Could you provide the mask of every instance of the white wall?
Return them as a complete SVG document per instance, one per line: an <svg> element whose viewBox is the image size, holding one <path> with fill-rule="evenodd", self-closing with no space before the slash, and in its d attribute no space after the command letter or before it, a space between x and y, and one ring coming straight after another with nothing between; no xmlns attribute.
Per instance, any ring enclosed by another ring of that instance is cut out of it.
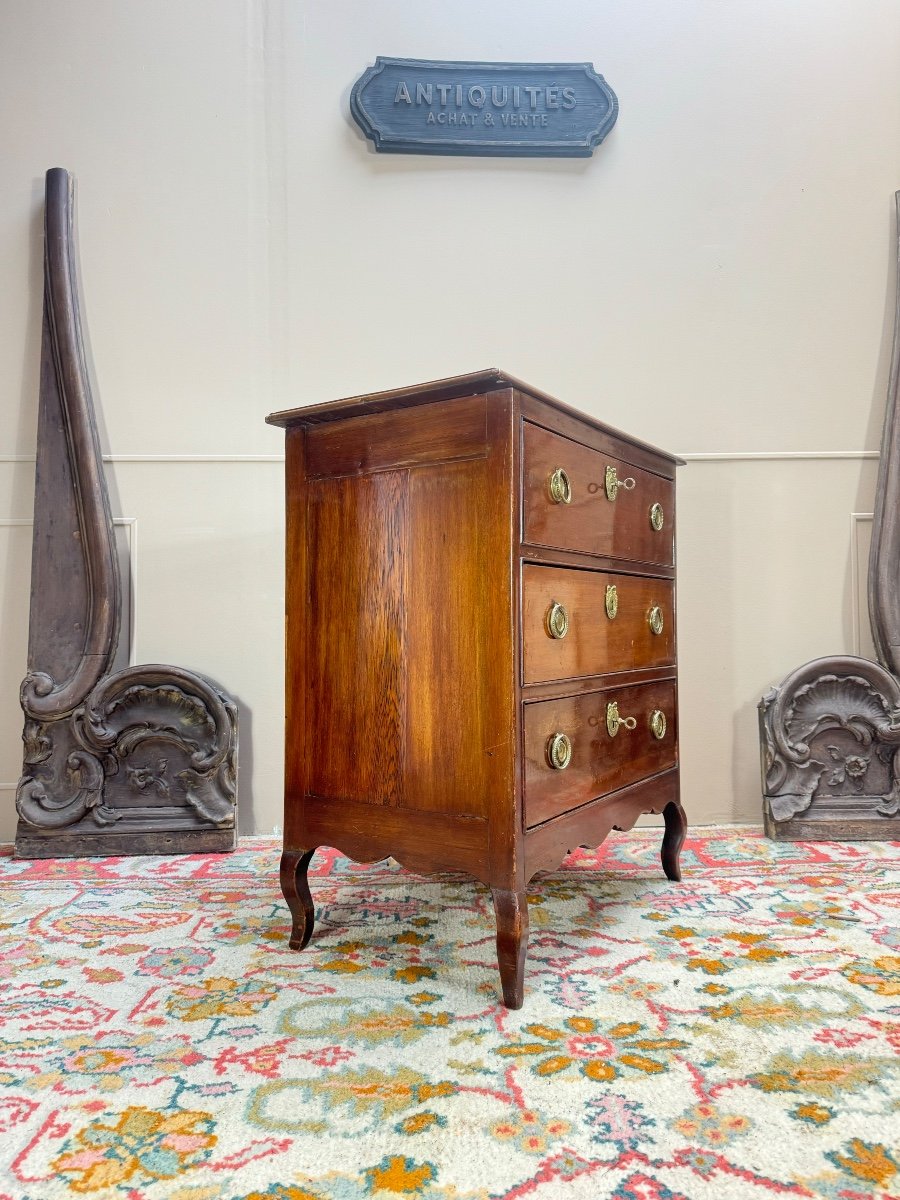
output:
<svg viewBox="0 0 900 1200"><path fill-rule="evenodd" d="M893 305L892 208L900 172L900 1L681 0L415 4L408 0L167 0L150 4L121 0L6 0L0 8L0 112L0 215L0 786L14 783L20 764L17 688L25 667L29 532L31 498L40 322L40 212L43 170L61 164L77 174L86 314L120 515L137 519L136 640L140 659L170 661L213 674L253 713L242 740L242 828L270 829L280 819L282 526L280 436L262 422L271 410L496 364L629 431L690 458L679 479L681 701L685 800L694 821L759 818L756 702L761 692L807 658L869 646L864 601L865 546L875 481ZM349 87L377 54L459 59L592 60L620 97L620 121L590 161L530 161L375 156L347 115ZM13 831L12 790L0 790L0 839Z"/></svg>

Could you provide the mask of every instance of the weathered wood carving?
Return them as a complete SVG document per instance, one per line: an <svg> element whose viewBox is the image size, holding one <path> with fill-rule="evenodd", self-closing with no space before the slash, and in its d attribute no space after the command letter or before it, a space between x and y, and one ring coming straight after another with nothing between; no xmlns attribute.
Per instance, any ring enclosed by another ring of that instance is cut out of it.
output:
<svg viewBox="0 0 900 1200"><path fill-rule="evenodd" d="M15 850L17 857L142 854L234 849L236 833L237 708L227 695L206 678L181 668L154 664L131 667L112 673L121 622L121 591L109 500L99 443L80 320L73 229L73 180L67 172L56 167L46 174L44 300L28 662L19 697L24 714L24 766L16 797L18 821Z"/></svg>
<svg viewBox="0 0 900 1200"><path fill-rule="evenodd" d="M900 277L899 273L891 367L877 488L868 580L869 615L879 663L852 656L823 657L803 665L763 697L759 704L765 827L769 837L788 840L844 839L851 840L900 838L900 415L897 410L900 391ZM900 191L896 196L898 223L898 261L900 265Z"/></svg>

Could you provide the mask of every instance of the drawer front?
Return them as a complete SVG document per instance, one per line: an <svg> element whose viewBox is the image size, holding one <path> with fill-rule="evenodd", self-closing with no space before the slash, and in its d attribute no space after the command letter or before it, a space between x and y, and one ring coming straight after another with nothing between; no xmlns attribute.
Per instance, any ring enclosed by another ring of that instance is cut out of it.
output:
<svg viewBox="0 0 900 1200"><path fill-rule="evenodd" d="M523 681L527 684L674 664L674 581L527 564L523 569Z"/></svg>
<svg viewBox="0 0 900 1200"><path fill-rule="evenodd" d="M527 422L524 429L524 540L532 544L666 566L674 563L674 483ZM612 482L608 494L606 473L614 471L618 486Z"/></svg>
<svg viewBox="0 0 900 1200"><path fill-rule="evenodd" d="M524 705L525 770L525 826L531 827L616 790L674 766L677 761L677 736L674 680L602 691L579 696L533 703ZM609 706L616 705L620 720L618 731L612 734L608 723L614 712ZM655 713L663 713L666 727L651 728Z"/></svg>

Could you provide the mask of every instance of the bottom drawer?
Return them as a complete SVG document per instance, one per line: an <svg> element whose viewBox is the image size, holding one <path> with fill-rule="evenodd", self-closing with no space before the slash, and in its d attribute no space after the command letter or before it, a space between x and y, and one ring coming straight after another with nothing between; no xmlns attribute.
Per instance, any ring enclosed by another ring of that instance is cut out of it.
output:
<svg viewBox="0 0 900 1200"><path fill-rule="evenodd" d="M629 687L623 687L524 705L525 768L524 781L526 827L530 827L589 802L605 794L676 765L677 757L675 683L671 680Z"/></svg>

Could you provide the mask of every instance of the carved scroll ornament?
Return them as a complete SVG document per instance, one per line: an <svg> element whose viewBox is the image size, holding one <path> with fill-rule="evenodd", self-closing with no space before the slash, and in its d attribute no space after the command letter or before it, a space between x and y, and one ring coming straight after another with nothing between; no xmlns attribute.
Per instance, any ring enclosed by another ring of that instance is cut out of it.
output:
<svg viewBox="0 0 900 1200"><path fill-rule="evenodd" d="M135 796L150 793L190 808L201 822L219 828L233 827L237 779L232 751L237 739L237 707L206 679L170 666L142 665L105 677L67 721L45 722L26 720L24 770L17 792L17 810L21 819L31 826L58 829L75 824L89 815L97 826L109 826L127 816L128 809L108 805L104 798L112 791L121 791L123 781ZM145 761L147 752L154 757L149 765L132 765L136 760ZM182 769L172 771L176 760Z"/></svg>
<svg viewBox="0 0 900 1200"><path fill-rule="evenodd" d="M121 592L112 519L97 432L79 311L73 223L73 182L67 171L52 168L46 176L44 303L28 664L19 694L24 718L24 765L16 796L18 857L39 857L229 849L234 847L237 757L237 708L227 695L202 675L168 665L141 665L112 673L121 622Z"/></svg>
<svg viewBox="0 0 900 1200"><path fill-rule="evenodd" d="M888 787L872 799L878 815L893 818L900 810L900 684L877 664L852 657L829 657L810 662L787 677L780 687L772 690L761 700L764 784L772 819L784 822L806 811L822 785L834 793L861 797L878 774L887 775ZM842 732L851 736L854 746L840 745L834 734Z"/></svg>

